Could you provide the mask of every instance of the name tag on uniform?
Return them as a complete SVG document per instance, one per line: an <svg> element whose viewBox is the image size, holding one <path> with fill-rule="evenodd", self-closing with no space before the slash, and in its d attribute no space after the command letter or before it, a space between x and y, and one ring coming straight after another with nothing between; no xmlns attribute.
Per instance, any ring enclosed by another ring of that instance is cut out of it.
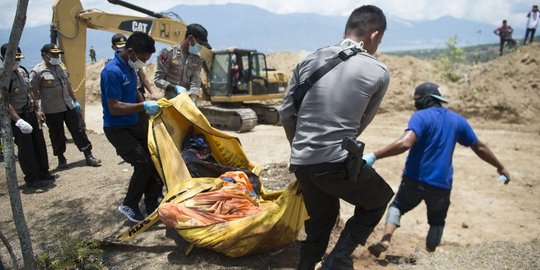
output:
<svg viewBox="0 0 540 270"><path fill-rule="evenodd" d="M43 75L43 79L44 79L46 84L48 85L52 85L53 83L55 78L54 77L51 73L44 73Z"/></svg>

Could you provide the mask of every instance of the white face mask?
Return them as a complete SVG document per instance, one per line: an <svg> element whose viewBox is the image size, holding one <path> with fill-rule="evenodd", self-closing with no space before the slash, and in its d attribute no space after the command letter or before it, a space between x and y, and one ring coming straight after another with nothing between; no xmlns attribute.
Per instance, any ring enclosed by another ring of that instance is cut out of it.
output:
<svg viewBox="0 0 540 270"><path fill-rule="evenodd" d="M131 67L137 71L145 67L145 63L140 60L135 56L135 57L138 60L134 61L130 60L132 59L128 59L128 63L130 67Z"/></svg>
<svg viewBox="0 0 540 270"><path fill-rule="evenodd" d="M195 45L192 46L190 43L189 47L189 54L198 55L200 51L202 46L195 41Z"/></svg>
<svg viewBox="0 0 540 270"><path fill-rule="evenodd" d="M51 57L49 61L50 64L53 65L59 65L60 63L60 58L53 58Z"/></svg>

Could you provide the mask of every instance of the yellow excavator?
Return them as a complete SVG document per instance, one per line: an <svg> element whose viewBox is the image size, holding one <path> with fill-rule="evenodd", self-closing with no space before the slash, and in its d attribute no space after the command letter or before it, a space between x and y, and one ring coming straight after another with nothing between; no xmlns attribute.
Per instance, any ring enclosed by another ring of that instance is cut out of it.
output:
<svg viewBox="0 0 540 270"><path fill-rule="evenodd" d="M203 105L198 107L214 127L241 132L245 132L254 128L256 124L279 124L278 112L274 106L258 103L262 101L282 98L287 87L288 77L285 73L268 68L265 55L255 50L239 49L235 48L210 51L204 47L201 51L201 56L204 60L203 68L206 75L202 86L205 100L209 101L211 105ZM156 41L171 45L179 44L184 38L187 27L186 23L163 14L157 13L121 0L108 0L110 3L120 5L145 14L150 17L143 17L109 13L95 9L83 9L80 0L54 0L53 5L53 14L51 26L51 43L57 43L65 53L62 60L70 75L69 79L77 98L81 103L84 110L85 90L86 56L86 29L102 30L129 35L136 31L142 31L153 37Z"/></svg>

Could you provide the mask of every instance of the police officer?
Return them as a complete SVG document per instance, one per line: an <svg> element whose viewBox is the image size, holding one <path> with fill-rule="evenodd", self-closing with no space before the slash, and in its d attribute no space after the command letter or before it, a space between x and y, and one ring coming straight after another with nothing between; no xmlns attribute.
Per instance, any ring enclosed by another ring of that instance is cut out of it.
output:
<svg viewBox="0 0 540 270"><path fill-rule="evenodd" d="M198 23L188 25L184 40L179 44L167 49L163 49L157 57L157 66L154 79L155 85L160 88L164 89L165 93L164 97L168 99L172 98L189 88L187 92L194 102L201 96L201 78L202 60L199 55L200 49L204 46L209 49L212 49L207 40L208 33L206 29Z"/></svg>
<svg viewBox="0 0 540 270"><path fill-rule="evenodd" d="M28 188L39 188L47 186L56 179L57 175L52 175L49 171L48 156L44 138L38 118L37 113L39 105L35 100L30 88L28 80L28 74L25 68L20 65L20 60L24 57L21 52L20 48L17 48L16 60L9 84L8 91L8 112L10 116L13 134L17 145L18 151L19 164L25 176L24 179ZM5 56L8 44L3 44L0 48L2 60Z"/></svg>
<svg viewBox="0 0 540 270"><path fill-rule="evenodd" d="M80 104L76 99L68 79L68 74L60 60L59 55L63 53L56 44L45 44L41 50L43 61L32 70L30 76L30 83L32 88L39 93L39 97L41 101L42 110L45 115L47 125L49 129L49 134L53 150L53 154L58 157L58 168L62 169L67 168L67 161L64 155L66 148L66 139L64 129L64 122L70 132L75 143L80 151L84 153L87 165L96 167L101 165L101 161L93 156L91 151L92 146L85 132L84 125L80 116Z"/></svg>

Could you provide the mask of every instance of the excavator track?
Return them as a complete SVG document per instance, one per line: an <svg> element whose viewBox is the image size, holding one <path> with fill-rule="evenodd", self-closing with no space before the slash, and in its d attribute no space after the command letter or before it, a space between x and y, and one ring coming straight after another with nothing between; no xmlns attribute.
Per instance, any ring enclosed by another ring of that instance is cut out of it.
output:
<svg viewBox="0 0 540 270"><path fill-rule="evenodd" d="M244 105L248 107L253 110L256 114L258 119L258 124L279 125L281 124L279 116L278 110L280 106L278 105L273 106L259 103L245 103Z"/></svg>
<svg viewBox="0 0 540 270"><path fill-rule="evenodd" d="M257 117L256 113L252 109L246 108L229 108L212 105L208 106L203 106L199 108L211 124L215 128L235 131L240 133L249 131L253 129L257 124Z"/></svg>

